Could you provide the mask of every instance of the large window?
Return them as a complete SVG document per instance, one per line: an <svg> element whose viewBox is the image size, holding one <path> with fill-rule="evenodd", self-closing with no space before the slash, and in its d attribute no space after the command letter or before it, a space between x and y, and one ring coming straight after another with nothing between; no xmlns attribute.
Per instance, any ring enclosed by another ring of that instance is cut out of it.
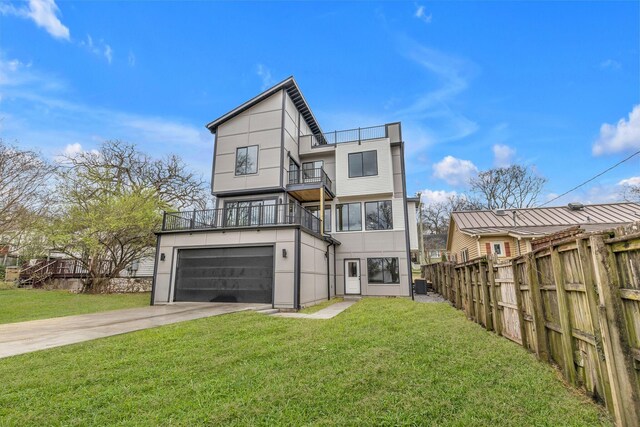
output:
<svg viewBox="0 0 640 427"><path fill-rule="evenodd" d="M392 205L391 201L379 201L375 202L365 202L365 218L366 230L387 230L393 228L393 224Z"/></svg>
<svg viewBox="0 0 640 427"><path fill-rule="evenodd" d="M330 233L331 231L331 209L330 205L325 207L324 220L324 226L323 228L325 233ZM310 211L313 215L319 218L319 206L307 206L306 209Z"/></svg>
<svg viewBox="0 0 640 427"><path fill-rule="evenodd" d="M368 283L391 284L396 284L400 283L399 266L398 258L367 258Z"/></svg>
<svg viewBox="0 0 640 427"><path fill-rule="evenodd" d="M228 227L238 227L269 224L275 224L277 219L276 204L276 200L254 200L252 201L237 201L225 203L225 225Z"/></svg>
<svg viewBox="0 0 640 427"><path fill-rule="evenodd" d="M362 231L362 224L361 203L357 203L342 204L336 205L336 219L337 223L336 225L337 231Z"/></svg>
<svg viewBox="0 0 640 427"><path fill-rule="evenodd" d="M348 156L349 178L357 177L372 176L378 175L377 154L376 150L369 151L354 153L350 153Z"/></svg>
<svg viewBox="0 0 640 427"><path fill-rule="evenodd" d="M253 145L255 146L241 147L237 148L236 152L235 175L242 175L253 174L257 173L258 167L258 145Z"/></svg>

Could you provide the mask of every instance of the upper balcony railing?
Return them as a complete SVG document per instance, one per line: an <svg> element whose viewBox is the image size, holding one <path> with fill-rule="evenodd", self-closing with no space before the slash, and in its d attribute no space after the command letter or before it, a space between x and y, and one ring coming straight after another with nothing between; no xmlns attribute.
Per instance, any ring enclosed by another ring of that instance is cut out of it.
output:
<svg viewBox="0 0 640 427"><path fill-rule="evenodd" d="M288 184L310 184L321 183L331 191L333 191L332 184L331 180L326 173L323 168L314 168L312 169L305 168L301 169L290 170L288 173Z"/></svg>
<svg viewBox="0 0 640 427"><path fill-rule="evenodd" d="M368 140L379 139L388 137L387 125L381 125L379 126L369 127L321 133L304 136L300 138L311 138L311 146L314 147L326 145L330 145L349 142L359 142Z"/></svg>
<svg viewBox="0 0 640 427"><path fill-rule="evenodd" d="M248 202L234 203L232 207L217 209L199 210L176 212L164 212L162 231L168 231L247 228L270 227L284 225L298 225L312 232L320 233L320 219L297 203L279 204L270 204L254 205Z"/></svg>

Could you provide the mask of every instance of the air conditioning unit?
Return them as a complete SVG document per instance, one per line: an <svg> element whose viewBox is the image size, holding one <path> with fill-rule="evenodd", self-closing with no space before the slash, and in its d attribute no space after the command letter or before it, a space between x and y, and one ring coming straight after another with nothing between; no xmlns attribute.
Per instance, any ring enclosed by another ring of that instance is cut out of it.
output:
<svg viewBox="0 0 640 427"><path fill-rule="evenodd" d="M499 216L503 216L507 215L507 211L503 209L497 209L496 211L495 209L495 214Z"/></svg>
<svg viewBox="0 0 640 427"><path fill-rule="evenodd" d="M580 203L569 203L567 206L569 210L575 211L579 211L584 209L584 205Z"/></svg>

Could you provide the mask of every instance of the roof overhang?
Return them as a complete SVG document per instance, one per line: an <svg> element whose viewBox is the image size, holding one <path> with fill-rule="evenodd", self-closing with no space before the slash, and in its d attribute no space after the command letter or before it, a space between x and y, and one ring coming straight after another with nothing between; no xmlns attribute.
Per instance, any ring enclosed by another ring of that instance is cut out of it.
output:
<svg viewBox="0 0 640 427"><path fill-rule="evenodd" d="M209 123L206 126L212 134L216 133L217 129L220 125L245 111L267 98L282 90L285 90L296 107L300 112L310 128L313 134L322 133L321 129L311 110L308 105L293 76L291 76L246 102L232 110Z"/></svg>

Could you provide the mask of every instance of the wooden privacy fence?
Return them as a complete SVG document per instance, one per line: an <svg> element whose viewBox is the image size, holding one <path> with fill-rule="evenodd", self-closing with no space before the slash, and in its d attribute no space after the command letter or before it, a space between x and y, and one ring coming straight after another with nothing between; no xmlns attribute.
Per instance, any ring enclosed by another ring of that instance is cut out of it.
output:
<svg viewBox="0 0 640 427"><path fill-rule="evenodd" d="M556 241L523 256L500 262L484 257L459 264L442 263L423 266L423 277L432 283L435 290L451 302L455 307L464 311L468 318L534 352L539 359L558 365L569 383L584 389L598 401L605 404L620 426L640 426L640 235L636 226L598 234L583 234Z"/></svg>

